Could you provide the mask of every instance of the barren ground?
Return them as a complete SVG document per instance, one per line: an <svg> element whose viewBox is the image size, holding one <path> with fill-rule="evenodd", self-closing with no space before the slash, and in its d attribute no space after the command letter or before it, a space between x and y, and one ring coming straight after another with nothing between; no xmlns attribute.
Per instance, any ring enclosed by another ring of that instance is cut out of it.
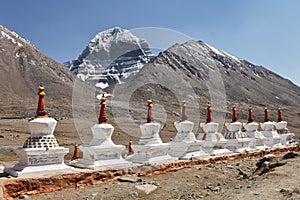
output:
<svg viewBox="0 0 300 200"><path fill-rule="evenodd" d="M300 199L300 156L293 159L288 159L286 165L277 168L261 176L256 175L252 175L256 167L257 159L231 161L229 163L212 166L187 168L178 171L145 177L141 177L142 181L136 183L120 182L115 180L96 185L81 187L48 193L33 195L29 196L23 195L14 199L24 198L35 199L275 199ZM25 119L11 119L7 120L0 120L0 157L1 163L7 166L12 166L19 158L14 154L13 149L22 145L25 140L30 134L28 126L28 121ZM60 145L66 147L70 148L70 152L64 159L70 159L72 155L74 145L82 143L74 127L72 120L61 120L58 123L55 133ZM121 133L116 127L113 137L114 143L126 145L130 139L136 142L136 138L130 138L127 135ZM157 189L149 194L145 194L135 187L143 184L153 184L157 186ZM175 130L169 129L169 135L162 135L164 141L176 134ZM250 178L243 178L239 173L238 168L247 174Z"/></svg>
<svg viewBox="0 0 300 200"><path fill-rule="evenodd" d="M248 199L246 200L267 199L279 200L286 199L300 199L300 155L296 158L286 160L287 164L277 168L261 176L256 175L252 175L256 167L255 165L258 159L242 160L238 160L223 164L213 166L201 167L195 167L183 169L178 171L145 177L141 177L142 181L137 183L121 182L115 180L100 184L72 189L63 190L50 193L29 196L25 195L20 198L28 198L33 200L48 199L127 199L229 199ZM145 184L152 184L158 186L156 190L148 194L138 190L136 186ZM250 177L244 178L239 173L239 168ZM282 155L278 155L280 158Z"/></svg>

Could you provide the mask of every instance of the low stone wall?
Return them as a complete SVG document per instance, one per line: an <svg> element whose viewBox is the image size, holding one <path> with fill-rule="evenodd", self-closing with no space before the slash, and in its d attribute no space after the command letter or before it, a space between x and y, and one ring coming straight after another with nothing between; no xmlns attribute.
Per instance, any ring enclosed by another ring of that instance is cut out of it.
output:
<svg viewBox="0 0 300 200"><path fill-rule="evenodd" d="M296 146L258 151L241 153L211 157L199 160L177 161L172 163L166 164L148 165L140 166L117 170L99 171L87 171L79 173L67 174L41 178L18 178L5 181L2 184L3 198L16 197L23 194L34 194L50 192L58 190L62 190L68 188L73 188L90 185L100 184L107 181L113 180L121 176L129 175L134 176L147 176L175 171L185 168L189 168L195 166L204 166L221 164L230 161L240 159L260 158L267 154L279 154L287 152L300 152L300 145Z"/></svg>

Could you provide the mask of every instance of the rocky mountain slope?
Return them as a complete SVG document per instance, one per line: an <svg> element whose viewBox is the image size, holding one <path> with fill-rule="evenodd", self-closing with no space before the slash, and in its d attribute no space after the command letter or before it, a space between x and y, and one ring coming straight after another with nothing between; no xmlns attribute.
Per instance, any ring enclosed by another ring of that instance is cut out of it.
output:
<svg viewBox="0 0 300 200"><path fill-rule="evenodd" d="M34 116L37 102L37 89L40 83L43 82L46 90L46 101L51 101L52 103L47 104L48 110L50 113L54 113L58 116L70 116L71 106L72 87L75 78L73 74L61 64L58 63L42 53L31 43L14 32L0 25L0 107L0 117L25 117Z"/></svg>
<svg viewBox="0 0 300 200"><path fill-rule="evenodd" d="M153 63L153 65L161 65L165 66L186 78L191 84L198 95L203 95L199 91L203 90L207 84L218 81L215 79L220 78L224 83L227 99L234 102L243 102L256 105L284 105L297 106L300 101L300 88L289 80L285 79L269 70L261 66L257 66L245 60L240 59L225 52L214 48L200 41L190 41L181 45L175 45L158 56ZM149 73L154 67L150 66L145 68L145 74ZM219 77L215 76L219 73Z"/></svg>
<svg viewBox="0 0 300 200"><path fill-rule="evenodd" d="M90 42L79 57L75 60L63 63L68 68L82 80L98 87L104 88L112 84L125 82L131 79L142 68L144 64L148 63L152 54L146 41L135 36L129 31L118 27L114 27L97 34Z"/></svg>
<svg viewBox="0 0 300 200"><path fill-rule="evenodd" d="M238 108L238 116L241 121L247 121L247 109L250 104L253 108L254 120L258 122L263 122L263 110L266 105L269 109L269 119L277 121L277 108L281 107L292 131L299 131L299 127L300 109L299 105L300 99L300 88L289 80L285 79L262 66L258 66L210 46L200 41L189 41L183 44L176 44L160 54L150 63L144 66L134 79L125 84L115 86L113 92L119 96L115 97L116 103L112 105L118 107L120 100L130 102L129 112L125 110L113 108L114 116L122 117L124 112L133 118L132 122L145 117L145 111L139 111L135 110L136 107L143 106L148 98L152 98L154 102L154 111L156 119L162 122L166 121L163 129L172 130L174 120L178 119L178 113L180 113L180 102L186 99L191 122L192 120L195 124L194 132L199 132L198 127L199 122L205 122L206 102L212 102L213 119L221 124L221 132L225 119L229 122L232 104L236 104ZM124 124L130 123L130 121L126 121Z"/></svg>

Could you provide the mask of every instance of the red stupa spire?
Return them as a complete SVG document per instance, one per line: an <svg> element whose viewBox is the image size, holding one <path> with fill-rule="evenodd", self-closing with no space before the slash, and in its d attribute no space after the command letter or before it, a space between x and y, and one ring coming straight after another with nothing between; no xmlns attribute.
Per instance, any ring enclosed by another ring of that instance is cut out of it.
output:
<svg viewBox="0 0 300 200"><path fill-rule="evenodd" d="M270 121L268 117L268 111L267 107L265 107L264 112L264 122L266 122Z"/></svg>
<svg viewBox="0 0 300 200"><path fill-rule="evenodd" d="M237 120L236 109L236 105L233 105L232 108L232 122L236 122L238 119Z"/></svg>
<svg viewBox="0 0 300 200"><path fill-rule="evenodd" d="M278 122L281 122L282 120L282 115L281 108L278 108Z"/></svg>
<svg viewBox="0 0 300 200"><path fill-rule="evenodd" d="M39 87L38 95L39 95L38 105L36 113L36 117L39 118L45 118L49 117L47 115L47 111L45 110L45 106L44 95L45 97L44 87L42 83L41 83Z"/></svg>
<svg viewBox="0 0 300 200"><path fill-rule="evenodd" d="M106 100L104 94L103 95L100 101L100 111L98 120L99 124L106 123L107 123L106 112Z"/></svg>
<svg viewBox="0 0 300 200"><path fill-rule="evenodd" d="M208 123L212 121L211 107L210 103L209 102L207 105L207 116L206 123Z"/></svg>
<svg viewBox="0 0 300 200"><path fill-rule="evenodd" d="M154 120L152 114L152 110L153 104L151 99L149 99L147 103L148 108L147 115L147 123L149 123L153 121Z"/></svg>
<svg viewBox="0 0 300 200"><path fill-rule="evenodd" d="M252 115L252 107L250 106L248 110L248 123L250 123L254 121Z"/></svg>
<svg viewBox="0 0 300 200"><path fill-rule="evenodd" d="M182 101L182 112L181 121L184 121L188 119L188 117L186 113L186 102L184 101Z"/></svg>

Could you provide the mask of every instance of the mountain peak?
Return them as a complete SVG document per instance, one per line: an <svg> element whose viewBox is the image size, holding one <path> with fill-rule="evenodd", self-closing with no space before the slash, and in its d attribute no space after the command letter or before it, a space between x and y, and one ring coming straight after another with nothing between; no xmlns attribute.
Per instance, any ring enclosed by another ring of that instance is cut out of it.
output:
<svg viewBox="0 0 300 200"><path fill-rule="evenodd" d="M121 27L115 27L108 29L97 33L93 39L92 38L91 42L95 42L100 39L101 41L101 38L104 43L106 41L102 39L110 38L115 39L119 36L118 35L126 33L126 34L130 34L130 32L128 30L120 28Z"/></svg>
<svg viewBox="0 0 300 200"><path fill-rule="evenodd" d="M88 46L91 48L93 48L101 50L110 51L110 47L114 44L120 42L127 42L125 43L132 42L133 44L137 44L141 41L144 42L144 40L139 38L132 34L129 30L123 29L119 27L114 27L100 32L95 35L95 36L90 42Z"/></svg>
<svg viewBox="0 0 300 200"><path fill-rule="evenodd" d="M77 59L63 64L67 67L81 79L92 84L103 88L105 86L126 81L138 72L139 69L146 63L150 61L149 56L153 56L146 41L134 35L128 30L118 27L114 27L97 33Z"/></svg>

